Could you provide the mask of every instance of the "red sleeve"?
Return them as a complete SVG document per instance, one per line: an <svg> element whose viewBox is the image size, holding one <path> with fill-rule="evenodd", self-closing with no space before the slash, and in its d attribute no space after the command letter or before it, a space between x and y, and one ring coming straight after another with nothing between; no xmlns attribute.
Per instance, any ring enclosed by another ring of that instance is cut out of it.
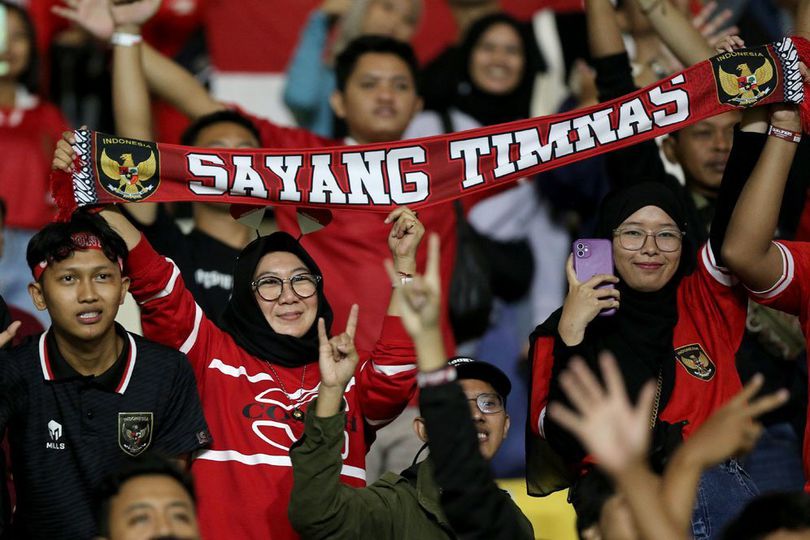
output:
<svg viewBox="0 0 810 540"><path fill-rule="evenodd" d="M751 298L761 304L790 314L804 317L808 298L808 288L803 277L810 275L810 243L779 241L774 243L780 250L782 257L782 272L779 278L769 289L762 291L748 291Z"/></svg>
<svg viewBox="0 0 810 540"><path fill-rule="evenodd" d="M385 316L381 333L370 358L362 363L357 376L357 389L360 406L367 423L373 427L378 428L396 418L405 408L414 395L416 387L416 355L412 341L398 317Z"/></svg>
<svg viewBox="0 0 810 540"><path fill-rule="evenodd" d="M130 291L140 307L144 335L150 339L186 354L191 362L199 382L209 356L208 352L216 340L221 338L223 334L203 313L186 287L177 266L173 261L158 254L142 235L140 242L129 253L125 270L131 280Z"/></svg>
<svg viewBox="0 0 810 540"><path fill-rule="evenodd" d="M538 338L534 344L534 353L532 359L532 374L530 394L530 408L529 417L531 432L537 435L545 437L543 426L548 398L553 362L554 336L544 336Z"/></svg>
<svg viewBox="0 0 810 540"><path fill-rule="evenodd" d="M265 148L304 148L331 147L346 144L341 141L321 137L305 129L280 126L266 119L251 114L236 105L227 105L252 122L259 132L261 146Z"/></svg>

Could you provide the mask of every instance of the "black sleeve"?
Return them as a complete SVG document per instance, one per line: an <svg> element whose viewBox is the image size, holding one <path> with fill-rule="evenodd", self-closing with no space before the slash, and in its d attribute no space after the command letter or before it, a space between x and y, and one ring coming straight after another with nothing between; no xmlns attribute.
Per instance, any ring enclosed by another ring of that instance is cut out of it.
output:
<svg viewBox="0 0 810 540"><path fill-rule="evenodd" d="M496 485L487 463L479 450L476 431L473 425L468 405L460 386L454 382L449 384L423 388L420 393L420 410L427 427L431 460L434 466L435 480L442 491L441 500L443 509L450 524L459 537L474 539L509 539L534 538L531 524L508 495Z"/></svg>
<svg viewBox="0 0 810 540"><path fill-rule="evenodd" d="M171 350L171 355L178 354L169 364L174 367L174 375L171 384L170 395L167 401L163 403L162 420L156 426L156 449L168 456L179 456L209 446L212 440L203 412L195 379L190 363L183 354Z"/></svg>
<svg viewBox="0 0 810 540"><path fill-rule="evenodd" d="M606 154L606 166L613 188L620 188L647 180L656 180L667 176L663 163L660 158L659 149L654 139L650 139ZM628 55L624 52L618 54L592 59L593 66L596 71L596 83L600 101L608 101L629 94L638 90L632 76L632 69Z"/></svg>
<svg viewBox="0 0 810 540"><path fill-rule="evenodd" d="M763 149L767 136L760 133L743 132L735 128L732 148L724 172L716 204L715 212L710 231L710 247L718 266L724 266L721 254L721 250L727 228L736 203L747 180L758 160Z"/></svg>
<svg viewBox="0 0 810 540"><path fill-rule="evenodd" d="M121 205L122 211L127 217L144 235L155 250L162 255L171 258L181 270L187 268L191 257L185 236L175 221L167 212L162 204L159 204L155 222L151 225L144 225L138 222L126 209L126 205Z"/></svg>

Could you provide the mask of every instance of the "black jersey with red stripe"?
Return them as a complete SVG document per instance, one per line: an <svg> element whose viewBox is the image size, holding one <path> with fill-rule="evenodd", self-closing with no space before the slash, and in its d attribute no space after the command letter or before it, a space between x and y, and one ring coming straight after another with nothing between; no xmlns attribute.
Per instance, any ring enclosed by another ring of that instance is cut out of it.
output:
<svg viewBox="0 0 810 540"><path fill-rule="evenodd" d="M44 538L87 539L96 535L95 491L103 478L119 469L127 460L149 451L172 457L183 455L207 446L210 440L193 373L184 354L128 333L118 325L117 331L124 345L116 363L100 376L84 376L75 371L60 354L50 331L9 352L0 364L0 437L8 432L18 506L12 521L12 534L22 538Z"/></svg>

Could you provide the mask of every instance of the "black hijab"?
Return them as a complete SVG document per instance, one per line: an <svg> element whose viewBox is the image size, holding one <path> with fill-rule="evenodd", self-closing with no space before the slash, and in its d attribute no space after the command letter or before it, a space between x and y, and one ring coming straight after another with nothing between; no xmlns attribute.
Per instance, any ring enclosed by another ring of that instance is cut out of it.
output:
<svg viewBox="0 0 810 540"><path fill-rule="evenodd" d="M323 279L318 286L318 308L316 319L305 335L300 338L276 333L270 326L260 309L251 286L255 270L261 258L271 252L288 252L297 256L313 274L323 276L314 260L292 236L284 232L276 232L270 235L258 238L244 248L237 259L231 296L220 321L220 327L231 336L240 347L252 355L271 363L286 367L295 367L318 361L318 345L317 318L324 318L328 334L333 320L333 313L323 291Z"/></svg>
<svg viewBox="0 0 810 540"><path fill-rule="evenodd" d="M452 102L458 109L474 118L485 126L529 118L535 75L546 68L530 26L504 14L494 14L479 19L469 29L460 49L460 76L456 86L456 95ZM474 49L484 34L495 24L507 24L519 34L523 50L524 64L522 76L518 85L511 93L500 95L490 94L477 87L470 74L470 64Z"/></svg>
<svg viewBox="0 0 810 540"><path fill-rule="evenodd" d="M652 292L642 292L629 288L623 280L616 286L621 292L621 306L613 316L596 317L588 326L582 343L574 347L567 347L559 336L557 329L563 308L554 312L531 336L532 347L539 336L555 336L552 383L548 400L569 403L555 381L572 356L582 356L594 373L599 373L598 356L601 351L611 351L618 361L630 399L636 399L641 388L646 381L663 377L659 410L663 410L674 383L674 368L673 331L678 320L677 291L682 278L694 269L694 251L687 234L684 238L679 266L673 277L662 289ZM612 239L614 230L631 215L645 206L655 206L665 211L684 231L686 212L680 200L670 188L659 182L648 181L633 185L608 195L601 204L595 236ZM565 441L557 451L565 455L582 457L581 448L567 432L550 422L547 429L558 431L553 437Z"/></svg>

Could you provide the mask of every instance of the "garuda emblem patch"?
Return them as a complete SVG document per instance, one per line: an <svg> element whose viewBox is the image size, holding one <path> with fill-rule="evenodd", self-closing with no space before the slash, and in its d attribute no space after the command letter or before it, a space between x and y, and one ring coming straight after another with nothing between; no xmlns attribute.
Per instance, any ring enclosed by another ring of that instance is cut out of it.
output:
<svg viewBox="0 0 810 540"><path fill-rule="evenodd" d="M148 198L157 188L160 179L159 168L159 153L155 143L98 134L96 140L96 153L97 159L96 168L98 172L99 184L109 193L127 201L138 201Z"/></svg>
<svg viewBox="0 0 810 540"><path fill-rule="evenodd" d="M766 46L762 46L718 55L711 59L717 90L718 99L720 103L742 107L746 107L763 99L772 93L778 84L778 74L775 62Z"/></svg>
<svg viewBox="0 0 810 540"><path fill-rule="evenodd" d="M123 451L131 456L137 456L146 450L151 443L154 425L152 412L118 412L118 442L119 446Z"/></svg>
<svg viewBox="0 0 810 540"><path fill-rule="evenodd" d="M716 372L716 367L714 363L699 344L692 344L676 348L675 353L676 357L689 374L701 380L708 381L712 379Z"/></svg>

